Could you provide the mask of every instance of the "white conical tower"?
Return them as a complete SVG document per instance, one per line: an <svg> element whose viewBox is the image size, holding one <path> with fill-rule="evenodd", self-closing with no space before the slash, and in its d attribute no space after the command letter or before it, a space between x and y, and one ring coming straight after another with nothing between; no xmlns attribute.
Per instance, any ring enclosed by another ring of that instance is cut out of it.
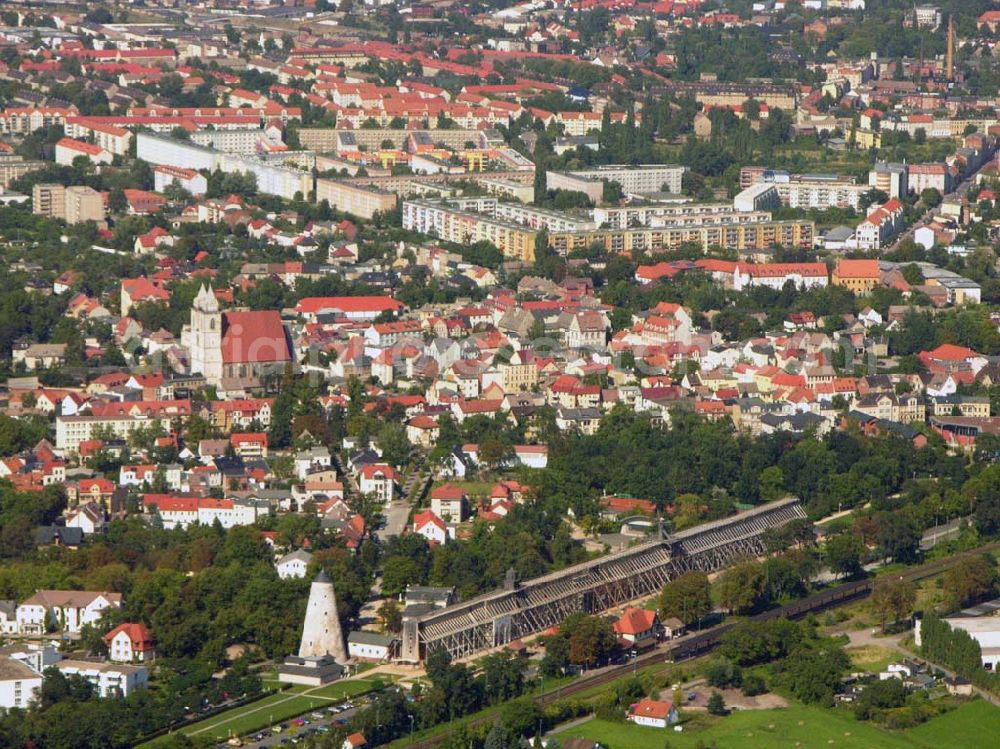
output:
<svg viewBox="0 0 1000 749"><path fill-rule="evenodd" d="M339 663L345 663L348 658L337 610L337 605L333 583L324 571L320 571L312 583L304 623L298 657L314 657L332 655Z"/></svg>

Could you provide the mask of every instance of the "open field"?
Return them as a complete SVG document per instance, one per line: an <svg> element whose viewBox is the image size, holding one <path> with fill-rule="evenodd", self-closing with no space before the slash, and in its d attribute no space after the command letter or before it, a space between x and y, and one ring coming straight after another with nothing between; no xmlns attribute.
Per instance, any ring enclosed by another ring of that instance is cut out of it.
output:
<svg viewBox="0 0 1000 749"><path fill-rule="evenodd" d="M977 700L915 729L904 731L891 731L857 720L846 710L826 710L809 707L794 707L778 710L737 712L723 718L700 716L687 722L683 733L598 720L592 720L575 726L558 735L563 737L574 736L595 740L608 749L694 749L699 743L744 749L821 749L964 749L982 743L984 736L995 735L1000 728L1000 711L984 702Z"/></svg>
<svg viewBox="0 0 1000 749"><path fill-rule="evenodd" d="M975 700L953 711L906 732L916 746L938 747L943 749L947 747L971 747L992 745L1000 733L1000 710L983 700Z"/></svg>
<svg viewBox="0 0 1000 749"><path fill-rule="evenodd" d="M874 673L878 673L885 670L891 662L899 659L900 655L892 649L873 645L860 647L847 648L845 652L849 655L853 667Z"/></svg>
<svg viewBox="0 0 1000 749"><path fill-rule="evenodd" d="M289 719L316 708L320 708L371 691L372 681L357 679L338 682L320 687L311 688L295 685L292 689L270 695L261 699L183 728L177 732L190 736L210 737L216 740L224 739L231 735L242 735L268 727L273 723ZM146 749L154 749L161 742L157 739L142 745Z"/></svg>

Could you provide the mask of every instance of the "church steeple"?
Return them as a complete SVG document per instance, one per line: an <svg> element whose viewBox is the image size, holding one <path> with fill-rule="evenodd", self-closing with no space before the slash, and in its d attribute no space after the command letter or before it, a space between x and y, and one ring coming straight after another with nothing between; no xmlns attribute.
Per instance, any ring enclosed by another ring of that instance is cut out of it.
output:
<svg viewBox="0 0 1000 749"><path fill-rule="evenodd" d="M200 289L193 302L193 308L206 313L217 313L219 310L219 304L212 288L211 283L207 285L203 284Z"/></svg>
<svg viewBox="0 0 1000 749"><path fill-rule="evenodd" d="M201 286L197 295L193 301L190 322L190 368L192 373L202 373L210 384L219 384L223 373L222 344L222 332L223 322L218 301L210 284Z"/></svg>

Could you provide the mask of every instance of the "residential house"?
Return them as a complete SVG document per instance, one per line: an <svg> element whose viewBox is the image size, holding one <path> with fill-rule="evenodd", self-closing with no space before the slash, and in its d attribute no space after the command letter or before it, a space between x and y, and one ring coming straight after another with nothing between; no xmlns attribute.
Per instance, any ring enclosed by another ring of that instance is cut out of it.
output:
<svg viewBox="0 0 1000 749"><path fill-rule="evenodd" d="M638 725L664 729L669 725L675 725L679 720L679 715L677 709L672 702L644 698L631 706L626 719Z"/></svg>
<svg viewBox="0 0 1000 749"><path fill-rule="evenodd" d="M108 656L109 660L122 663L141 662L147 662L155 659L155 645L149 629L144 624L127 622L119 625L104 635L103 639L108 649Z"/></svg>
<svg viewBox="0 0 1000 749"><path fill-rule="evenodd" d="M446 543L450 535L448 527L444 521L432 511L428 510L414 515L413 522L413 529L414 533L421 535L430 543L438 544L442 544Z"/></svg>
<svg viewBox="0 0 1000 749"><path fill-rule="evenodd" d="M451 483L447 483L431 489L431 511L438 517L450 524L460 523L464 521L468 496L464 489Z"/></svg>
<svg viewBox="0 0 1000 749"><path fill-rule="evenodd" d="M629 607L612 626L615 633L618 637L627 647L639 650L651 647L656 643L659 628L656 612L651 610Z"/></svg>
<svg viewBox="0 0 1000 749"><path fill-rule="evenodd" d="M312 554L304 550L296 550L281 557L275 564L276 570L281 579L302 578L306 576L307 570L312 559Z"/></svg>
<svg viewBox="0 0 1000 749"><path fill-rule="evenodd" d="M391 503L394 498L397 479L396 471L390 465L383 463L376 463L363 466L359 472L358 481L360 491L365 494L371 494L385 504Z"/></svg>
<svg viewBox="0 0 1000 749"><path fill-rule="evenodd" d="M19 634L44 634L52 629L72 633L78 633L84 624L97 624L104 610L111 607L121 608L122 596L118 593L82 591L40 590L18 606L16 614Z"/></svg>

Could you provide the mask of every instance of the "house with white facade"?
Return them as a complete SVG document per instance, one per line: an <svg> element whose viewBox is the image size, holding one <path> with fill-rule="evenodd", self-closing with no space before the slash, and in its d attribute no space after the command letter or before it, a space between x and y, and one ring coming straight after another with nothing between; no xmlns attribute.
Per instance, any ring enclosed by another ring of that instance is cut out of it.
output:
<svg viewBox="0 0 1000 749"><path fill-rule="evenodd" d="M296 550L285 555L278 560L275 565L278 575L281 579L302 578L306 576L307 570L312 558L312 554L303 550Z"/></svg>
<svg viewBox="0 0 1000 749"><path fill-rule="evenodd" d="M68 659L59 662L56 666L64 675L80 675L93 685L98 696L102 698L127 697L138 690L148 688L148 669L143 666L93 662Z"/></svg>
<svg viewBox="0 0 1000 749"><path fill-rule="evenodd" d="M42 675L20 661L12 657L0 656L0 709L27 708L31 702L41 690L43 679Z"/></svg>
<svg viewBox="0 0 1000 749"><path fill-rule="evenodd" d="M395 645L399 641L395 637L367 631L351 631L347 637L348 651L350 657L369 662L379 662L389 660L393 653Z"/></svg>
<svg viewBox="0 0 1000 749"><path fill-rule="evenodd" d="M104 610L111 607L120 608L122 603L122 596L118 593L83 591L40 590L19 605L16 612L19 634L43 634L52 629L69 633L78 633L84 624L97 624Z"/></svg>
<svg viewBox="0 0 1000 749"><path fill-rule="evenodd" d="M361 467L358 477L359 488L362 493L373 495L385 504L391 503L394 497L397 479L396 471L390 465L383 463L375 463Z"/></svg>
<svg viewBox="0 0 1000 749"><path fill-rule="evenodd" d="M112 661L121 663L142 662L147 662L155 659L155 646L152 635L147 627L140 623L125 622L119 625L104 635L103 639L108 649L108 658Z"/></svg>
<svg viewBox="0 0 1000 749"><path fill-rule="evenodd" d="M632 705L626 719L638 725L657 728L665 728L669 725L675 725L679 719L678 711L672 702L645 698Z"/></svg>
<svg viewBox="0 0 1000 749"><path fill-rule="evenodd" d="M443 544L446 543L449 537L449 530L445 522L432 511L426 511L415 514L413 521L413 529L414 533L424 536L429 543Z"/></svg>

